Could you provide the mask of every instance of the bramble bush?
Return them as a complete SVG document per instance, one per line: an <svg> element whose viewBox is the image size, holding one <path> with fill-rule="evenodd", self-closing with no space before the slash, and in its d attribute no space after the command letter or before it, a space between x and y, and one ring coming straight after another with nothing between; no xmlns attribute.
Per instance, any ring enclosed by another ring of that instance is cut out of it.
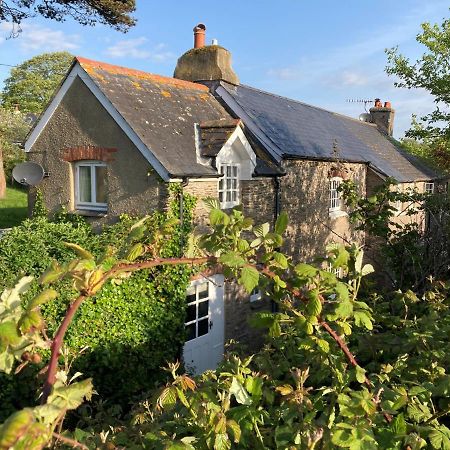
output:
<svg viewBox="0 0 450 450"><path fill-rule="evenodd" d="M14 289L4 292L0 306L0 369L8 371L32 362L39 348L51 347L51 355L42 392L42 405L16 412L0 427L0 447L39 449L49 445L89 448L126 448L211 450L248 449L319 449L340 448L352 450L450 448L448 416L450 409L450 378L447 351L450 337L450 284L448 277L440 280L430 278L418 294L410 290L398 290L384 297L364 281L374 268L363 262L363 251L355 245L329 244L324 255L311 264L294 262L281 251L288 218L282 212L273 229L267 224L255 225L237 209L226 215L216 202L210 201L210 232L199 238L191 238L185 257L161 257L162 244L172 233L177 221L165 220L156 230L146 218L131 227L128 237L120 241L118 248L98 257L78 245L66 244L78 256L65 264L54 263L40 278L41 290L27 303L18 302L30 281L25 279ZM217 370L207 372L194 379L180 371L180 363L171 363L167 369L173 381L159 388L136 406L128 419L119 417L107 406L92 419L83 407L78 410L79 426L60 432L66 411L76 409L92 395L92 382L71 379L60 355L63 341L78 309L86 305L109 283L119 283L135 272L161 267L220 266L227 278L234 278L250 292L257 287L278 304L278 313L260 312L253 320L254 325L268 330L266 347L253 355L230 354ZM77 292L51 340L43 332L45 325L40 312L42 305L52 305L58 293L57 284L62 279L73 282Z"/></svg>
<svg viewBox="0 0 450 450"><path fill-rule="evenodd" d="M160 367L179 357L184 338L185 293L191 270L185 267L171 267L147 270L107 285L94 297L83 304L66 336L66 349L73 370L93 377L96 391L103 397L128 409L131 397L153 387L155 382L166 377ZM0 243L0 292L8 286L14 285L18 278L25 275L37 278L56 260L60 264L69 263L74 257L73 250L63 243L70 242L81 246L98 257L126 239L134 220L124 215L117 224L104 228L101 234L94 234L89 224L79 217L62 212L52 222L39 215L31 220L27 220L7 233ZM16 376L0 374L0 421L6 418L12 411L34 403L36 392L36 372L48 362L49 350L42 349L43 362L35 366L27 366ZM71 281L61 280L55 286L59 293L58 298L42 307L42 315L46 322L47 333L54 334L64 316L68 305L77 292ZM172 234L162 242L161 253L167 256L179 256L183 251L192 223L193 198L184 194L184 222L174 226ZM177 218L180 189L174 185L166 214L156 213L146 221L149 229L156 229L168 218ZM35 296L40 288L36 279L30 285L23 299L25 306Z"/></svg>

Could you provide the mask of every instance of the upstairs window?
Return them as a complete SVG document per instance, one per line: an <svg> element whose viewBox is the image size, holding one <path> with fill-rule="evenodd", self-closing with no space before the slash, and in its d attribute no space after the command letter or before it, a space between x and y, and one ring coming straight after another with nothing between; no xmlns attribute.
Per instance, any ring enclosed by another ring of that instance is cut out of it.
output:
<svg viewBox="0 0 450 450"><path fill-rule="evenodd" d="M221 208L231 208L239 204L239 164L222 164L219 168L219 172L222 176L219 180L219 184L218 188L219 198Z"/></svg>
<svg viewBox="0 0 450 450"><path fill-rule="evenodd" d="M76 209L86 210L103 211L107 211L107 169L106 164L100 161L82 161L75 164L75 203Z"/></svg>
<svg viewBox="0 0 450 450"><path fill-rule="evenodd" d="M334 177L329 180L329 212L334 213L342 210L342 201L341 194L338 189L342 182L342 178L338 177Z"/></svg>

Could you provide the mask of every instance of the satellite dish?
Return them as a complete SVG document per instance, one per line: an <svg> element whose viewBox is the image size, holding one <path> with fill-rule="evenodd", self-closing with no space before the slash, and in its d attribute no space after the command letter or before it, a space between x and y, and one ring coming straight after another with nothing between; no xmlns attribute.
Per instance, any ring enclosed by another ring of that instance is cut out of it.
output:
<svg viewBox="0 0 450 450"><path fill-rule="evenodd" d="M363 113L359 115L359 120L363 122L370 122L371 118L371 115L368 113Z"/></svg>
<svg viewBox="0 0 450 450"><path fill-rule="evenodd" d="M12 174L14 179L19 183L28 186L33 186L37 185L41 182L44 177L45 173L43 167L37 163L31 162L24 162L14 167Z"/></svg>

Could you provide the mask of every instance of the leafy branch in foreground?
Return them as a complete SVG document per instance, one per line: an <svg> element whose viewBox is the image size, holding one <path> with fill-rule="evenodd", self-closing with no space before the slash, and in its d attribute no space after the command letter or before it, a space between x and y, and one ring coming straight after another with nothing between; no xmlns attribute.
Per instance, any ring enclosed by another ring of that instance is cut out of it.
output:
<svg viewBox="0 0 450 450"><path fill-rule="evenodd" d="M160 258L162 244L178 222L171 218L150 233L146 226L147 217L132 226L128 237L119 249L109 248L99 259L76 244L67 244L78 257L64 265L56 263L39 279L45 289L24 308L18 299L22 288L17 286L14 301L8 300L7 316L2 316L0 334L2 344L0 358L10 362L1 369L11 371L25 353L32 356L41 348L51 348L51 358L47 368L41 406L16 413L0 428L0 448L12 448L17 443L38 450L57 438L72 446L80 445L65 433L54 436L56 427L61 424L67 410L73 409L92 394L90 380L70 383L59 365L64 336L79 306L87 299L95 296L107 282L119 283L134 271L164 265L220 266L227 279L234 279L249 292L258 287L279 306L278 313L261 312L252 319L254 325L268 330L269 340L265 349L250 357L230 356L216 372L207 372L197 381L178 373L179 365L174 363L169 368L173 381L159 391L154 399L142 405L143 411L137 410L134 426L120 436L131 447L179 449L282 448L314 449L335 447L357 449L396 448L423 448L429 441L434 448L443 448L450 439L450 432L441 421L448 412L447 394L440 392L440 403L435 402L438 391L427 388L427 381L418 380L412 387L403 383L393 360L392 367L363 368L356 355L354 341L362 337L375 335L373 309L361 297L360 290L363 278L374 270L364 262L362 250L355 245L329 244L325 255L313 264L295 263L283 251L283 235L289 222L283 212L272 229L268 224L256 225L236 208L228 214L220 210L216 201L209 200L211 233L192 239L186 257ZM51 340L45 336L45 325L39 312L40 305L53 301L57 294L50 285L63 278L71 280L79 294L71 303L61 324ZM97 436L75 431L74 437L81 436L90 447ZM445 368L435 380L445 384ZM65 388L64 403L59 399ZM34 430L42 427L39 438ZM120 437L111 435L112 444ZM26 427L19 426L25 417ZM2 302L10 298L5 293ZM14 434L16 427L23 431Z"/></svg>

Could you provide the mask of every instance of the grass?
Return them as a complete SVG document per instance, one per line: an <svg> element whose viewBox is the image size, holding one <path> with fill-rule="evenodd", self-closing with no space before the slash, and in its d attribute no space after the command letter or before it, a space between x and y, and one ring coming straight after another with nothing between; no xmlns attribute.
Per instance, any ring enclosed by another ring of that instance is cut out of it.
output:
<svg viewBox="0 0 450 450"><path fill-rule="evenodd" d="M27 202L27 193L23 189L7 187L5 199L0 199L0 228L7 228L15 226L21 223L27 216L28 211Z"/></svg>

